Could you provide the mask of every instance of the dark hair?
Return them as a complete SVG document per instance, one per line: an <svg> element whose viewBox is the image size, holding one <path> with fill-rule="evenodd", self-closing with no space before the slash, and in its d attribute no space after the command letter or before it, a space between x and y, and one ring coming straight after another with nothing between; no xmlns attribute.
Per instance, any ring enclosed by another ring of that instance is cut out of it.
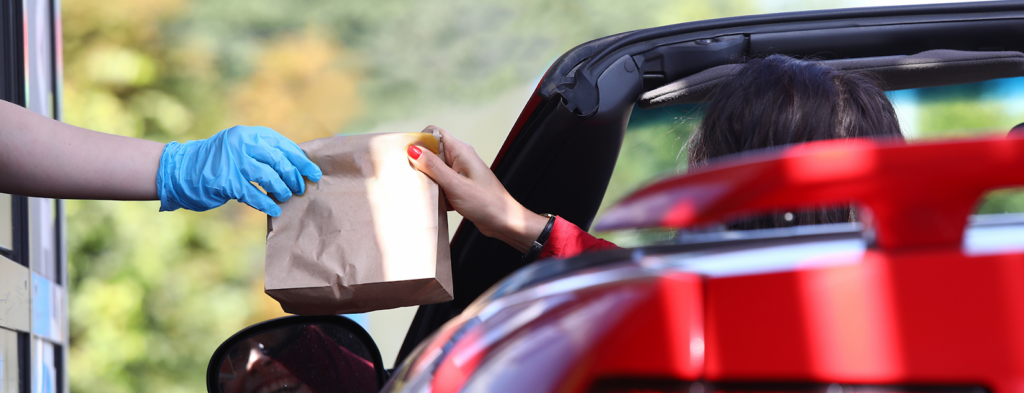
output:
<svg viewBox="0 0 1024 393"><path fill-rule="evenodd" d="M691 169L698 168L719 157L746 151L819 140L866 137L903 139L894 108L877 81L870 73L844 72L818 62L801 60L781 55L772 56L749 60L740 71L717 88L708 104L703 120L689 141L689 165ZM850 207L793 212L786 221L785 212L747 219L730 225L733 230L854 221Z"/></svg>

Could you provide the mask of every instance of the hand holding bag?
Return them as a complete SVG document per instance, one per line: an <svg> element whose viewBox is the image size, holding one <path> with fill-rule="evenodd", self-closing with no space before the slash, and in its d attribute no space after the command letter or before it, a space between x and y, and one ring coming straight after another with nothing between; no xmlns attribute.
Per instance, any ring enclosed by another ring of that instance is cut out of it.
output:
<svg viewBox="0 0 1024 393"><path fill-rule="evenodd" d="M282 214L268 219L265 293L279 301L285 312L304 315L322 315L360 312L449 301L453 298L446 209L443 193L434 181L409 165L406 150L411 143L440 153L439 133L431 127L421 133L372 134L327 137L299 144L309 158L321 168L324 177L317 183L307 182L306 192L280 204Z"/></svg>

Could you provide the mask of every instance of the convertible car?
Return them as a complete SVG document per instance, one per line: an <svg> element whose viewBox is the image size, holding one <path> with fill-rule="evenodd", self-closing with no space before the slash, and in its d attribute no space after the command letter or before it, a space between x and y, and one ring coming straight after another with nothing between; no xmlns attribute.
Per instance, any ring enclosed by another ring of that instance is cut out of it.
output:
<svg viewBox="0 0 1024 393"><path fill-rule="evenodd" d="M822 142L744 156L649 184L601 213L597 229L690 228L772 210L849 203L858 205L862 222L746 231L680 230L664 242L524 265L517 251L464 222L451 243L455 301L420 307L391 375L384 370L373 342L360 329L360 349L374 365L374 377L386 392L853 392L1024 392L1024 216L1016 214L977 215L978 200L991 190L1024 185L1024 139L1006 136L1009 126L996 135L970 139L918 141L899 146L869 141ZM970 86L1024 76L1024 1L848 9L725 18L628 32L584 43L563 55L547 71L508 136L491 168L513 196L533 211L555 213L587 230L596 219L615 169L630 118L665 107L697 108L744 59L778 53L823 62L841 69L874 73L890 91L959 85ZM210 392L220 392L231 347L283 325L331 324L331 318L290 317L240 332L215 352L208 375Z"/></svg>

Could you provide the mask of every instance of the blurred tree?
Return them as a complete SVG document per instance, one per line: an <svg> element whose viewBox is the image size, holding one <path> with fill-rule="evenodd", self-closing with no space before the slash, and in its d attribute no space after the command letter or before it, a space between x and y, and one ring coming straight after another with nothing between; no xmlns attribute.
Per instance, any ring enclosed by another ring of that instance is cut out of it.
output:
<svg viewBox="0 0 1024 393"><path fill-rule="evenodd" d="M358 75L348 71L336 64L343 55L319 34L310 31L298 36L288 36L271 43L257 61L256 68L250 78L233 89L230 102L233 118L243 122L270 127L297 141L304 141L333 135L361 110L357 89Z"/></svg>
<svg viewBox="0 0 1024 393"><path fill-rule="evenodd" d="M69 375L73 392L191 392L204 390L204 371L210 354L222 340L246 325L283 314L278 305L262 293L262 268L265 215L235 203L208 213L179 212L159 214L157 202L68 201L70 263L69 276L71 332ZM358 75L346 66L347 53L328 38L315 34L271 36L265 52L253 58L245 77L229 78L232 69L219 61L207 45L176 33L172 26L190 20L194 5L184 0L86 2L63 0L66 122L107 132L162 141L204 138L225 127L239 123L270 125L299 140L330 135L359 113Z"/></svg>
<svg viewBox="0 0 1024 393"><path fill-rule="evenodd" d="M653 26L660 7L638 7L633 4L608 0L586 1L563 1L523 0L514 2L457 0L426 2L395 0L368 2L340 2L332 0L306 0L299 2L282 2L271 0L225 0L195 3L188 17L171 25L188 41L201 42L217 54L217 62L224 65L224 76L230 78L248 78L262 52L275 37L300 34L312 25L356 55L349 64L359 67L362 73L359 90L366 109L355 121L336 131L362 132L381 122L403 118L454 104L475 102L494 97L510 88L535 81L555 58L573 46L589 40L624 31Z"/></svg>
<svg viewBox="0 0 1024 393"><path fill-rule="evenodd" d="M1020 88L1024 83L1024 78L1012 78L962 85L920 89L914 93L916 99L912 103L921 139L948 138L961 138L988 134L998 137L1005 135L1014 126L1022 122L1022 112L1019 104ZM1024 213L1024 188L992 190L978 202L976 212L981 214Z"/></svg>

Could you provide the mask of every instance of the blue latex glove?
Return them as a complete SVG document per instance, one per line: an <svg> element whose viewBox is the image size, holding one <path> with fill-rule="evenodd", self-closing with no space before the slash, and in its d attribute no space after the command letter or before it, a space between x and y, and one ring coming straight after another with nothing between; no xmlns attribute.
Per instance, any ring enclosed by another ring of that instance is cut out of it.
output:
<svg viewBox="0 0 1024 393"><path fill-rule="evenodd" d="M305 187L302 175L315 182L319 181L322 175L320 168L308 159L296 144L273 130L265 127L236 126L219 132L209 139L167 144L162 154L157 176L158 195L161 201L160 211L171 211L180 208L196 211L205 211L222 205L233 198L276 218L282 210L275 202L250 182L255 182L281 202L288 200L294 194L303 194Z"/></svg>

